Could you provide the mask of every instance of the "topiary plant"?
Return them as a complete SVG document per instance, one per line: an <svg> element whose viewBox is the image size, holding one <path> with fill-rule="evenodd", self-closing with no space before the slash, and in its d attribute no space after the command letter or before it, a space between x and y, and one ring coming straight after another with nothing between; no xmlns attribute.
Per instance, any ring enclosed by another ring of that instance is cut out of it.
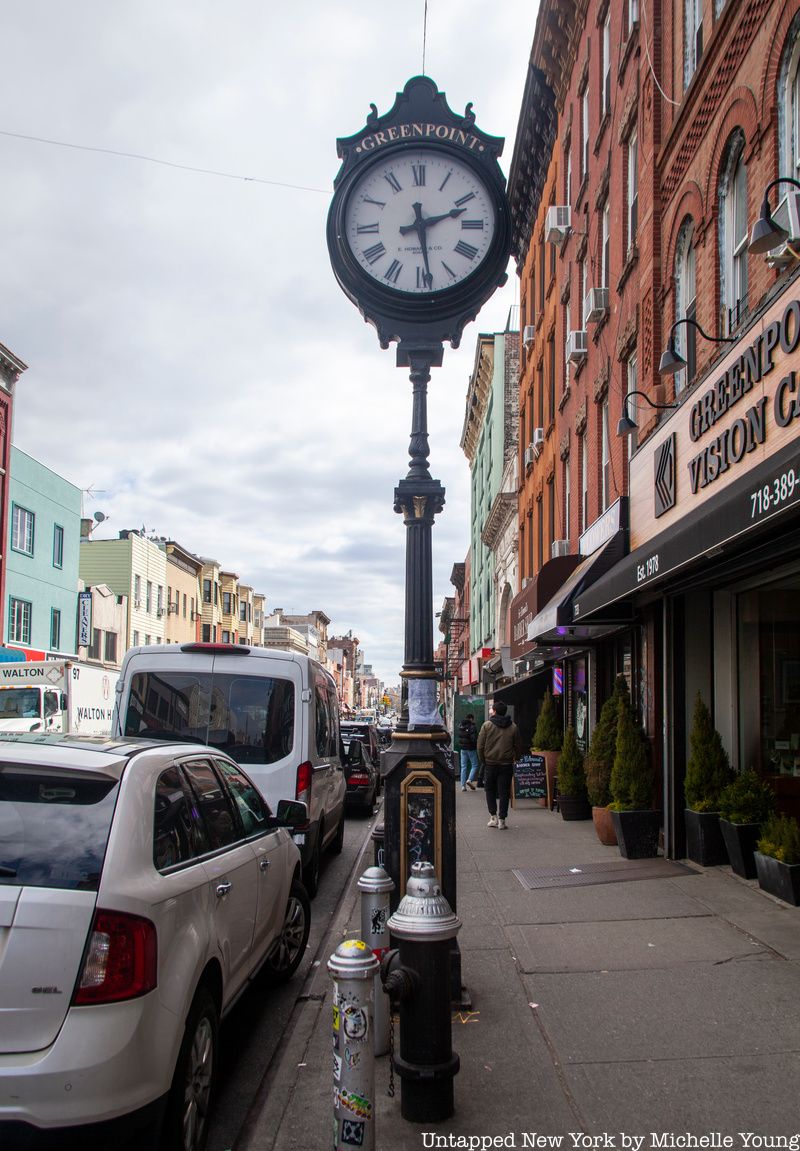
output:
<svg viewBox="0 0 800 1151"><path fill-rule="evenodd" d="M775 792L752 768L737 775L721 792L719 798L719 816L732 824L764 824L773 812L775 803Z"/></svg>
<svg viewBox="0 0 800 1151"><path fill-rule="evenodd" d="M785 815L778 815L772 814L762 828L762 836L758 841L758 850L764 855L771 856L786 864L800 864L800 826L796 818Z"/></svg>
<svg viewBox="0 0 800 1151"><path fill-rule="evenodd" d="M610 778L616 752L618 705L620 695L628 696L628 686L624 677L620 674L616 680L613 693L603 704L597 724L592 734L588 751L585 758L584 767L589 802L595 807L607 807L611 801Z"/></svg>
<svg viewBox="0 0 800 1151"><path fill-rule="evenodd" d="M690 735L690 753L684 781L684 793L688 808L697 812L715 812L719 810L719 798L722 791L732 779L730 764L719 733L714 726L710 712L698 691L695 702L692 727Z"/></svg>
<svg viewBox="0 0 800 1151"><path fill-rule="evenodd" d="M615 755L610 782L610 788L613 802L610 807L615 811L650 810L652 806L653 770L650 761L649 751L643 731L634 715L629 697L625 693L618 698L617 734Z"/></svg>
<svg viewBox="0 0 800 1151"><path fill-rule="evenodd" d="M563 734L557 713L556 705L551 692L547 689L544 697L531 744L531 751L560 751L563 743Z"/></svg>
<svg viewBox="0 0 800 1151"><path fill-rule="evenodd" d="M567 728L563 741L562 749L559 755L557 769L559 794L586 801L586 778L584 772L583 758L577 743L574 729L571 724Z"/></svg>

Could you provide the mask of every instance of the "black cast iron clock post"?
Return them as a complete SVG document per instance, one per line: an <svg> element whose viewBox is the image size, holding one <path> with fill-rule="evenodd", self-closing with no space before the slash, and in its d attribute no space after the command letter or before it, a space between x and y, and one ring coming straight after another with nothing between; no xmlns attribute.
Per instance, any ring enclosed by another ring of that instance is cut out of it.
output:
<svg viewBox="0 0 800 1151"><path fill-rule="evenodd" d="M450 739L438 715L433 640L432 525L446 503L443 485L431 477L428 463L427 390L432 368L442 365L445 341L457 348L463 329L505 279L511 244L511 229L504 177L498 163L504 141L479 130L470 104L462 116L454 114L432 80L421 75L408 81L389 112L380 117L374 104L363 130L336 142L341 164L328 217L327 238L334 274L345 293L377 331L382 349L397 342L396 365L408 368L414 393L408 472L394 491L394 510L402 515L406 529L405 633L402 716L392 743L384 757L386 867L394 882L392 911L404 895L412 864L424 858L434 865L442 890L454 912L457 907L455 852L455 780L441 749ZM461 995L460 963L454 939L453 997Z"/></svg>

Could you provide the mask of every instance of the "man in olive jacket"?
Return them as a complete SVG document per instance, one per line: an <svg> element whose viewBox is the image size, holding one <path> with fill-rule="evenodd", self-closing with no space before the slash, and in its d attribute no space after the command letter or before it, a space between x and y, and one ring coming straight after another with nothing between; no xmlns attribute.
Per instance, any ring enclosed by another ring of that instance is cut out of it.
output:
<svg viewBox="0 0 800 1151"><path fill-rule="evenodd" d="M510 796L514 762L522 757L522 746L518 728L507 714L506 704L501 701L493 701L490 711L490 718L482 725L478 737L477 749L479 762L485 766L484 786L489 816L488 827L505 829Z"/></svg>

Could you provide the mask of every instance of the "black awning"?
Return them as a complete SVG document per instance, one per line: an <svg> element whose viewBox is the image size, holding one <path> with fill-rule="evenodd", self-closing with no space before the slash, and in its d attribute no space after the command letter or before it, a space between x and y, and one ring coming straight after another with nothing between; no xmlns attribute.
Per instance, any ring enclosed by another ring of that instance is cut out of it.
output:
<svg viewBox="0 0 800 1151"><path fill-rule="evenodd" d="M611 611L618 612L620 602L651 589L656 590L679 573L736 551L745 542L749 548L758 546L761 537L776 531L785 532L796 524L800 513L800 483L793 478L800 475L800 448L793 442L730 485L716 498L711 499L695 514L687 515L619 561L613 568L571 597L572 626L591 625ZM771 493L777 489L778 495L785 492L785 498L773 502ZM770 507L765 507L764 491L770 492ZM792 480L781 486L781 478L791 474ZM774 559L782 554L778 547Z"/></svg>
<svg viewBox="0 0 800 1151"><path fill-rule="evenodd" d="M591 632L576 624L573 612L573 600L582 596L585 590L617 564L626 551L629 531L623 528L617 531L602 547L581 562L545 606L534 618L528 626L528 639L542 645L573 646L587 642L598 635L597 625L593 623ZM629 622L627 611L624 619L602 620L602 626L606 632L610 627Z"/></svg>

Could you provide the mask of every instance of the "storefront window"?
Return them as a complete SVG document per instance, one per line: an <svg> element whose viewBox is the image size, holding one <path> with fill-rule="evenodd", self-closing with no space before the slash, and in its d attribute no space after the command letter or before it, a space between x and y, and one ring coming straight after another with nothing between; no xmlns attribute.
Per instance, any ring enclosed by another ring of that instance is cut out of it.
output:
<svg viewBox="0 0 800 1151"><path fill-rule="evenodd" d="M767 774L793 777L800 782L800 614L799 610L800 575L772 585L743 592L737 596L738 664L738 682L741 768L753 767Z"/></svg>

